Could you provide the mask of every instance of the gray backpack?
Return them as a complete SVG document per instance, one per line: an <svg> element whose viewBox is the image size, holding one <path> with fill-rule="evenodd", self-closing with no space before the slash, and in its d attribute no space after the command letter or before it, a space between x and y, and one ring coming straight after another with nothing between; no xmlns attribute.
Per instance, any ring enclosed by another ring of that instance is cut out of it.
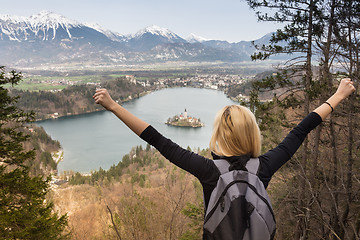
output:
<svg viewBox="0 0 360 240"><path fill-rule="evenodd" d="M206 212L204 224L204 232L206 239L213 240L266 240L274 238L276 227L275 219L270 200L265 189L263 184L259 179L257 175L259 167L259 158L250 158L244 167L238 168L231 167L228 161L220 159L213 161L221 173L216 187L213 191L211 195L208 207Z"/></svg>

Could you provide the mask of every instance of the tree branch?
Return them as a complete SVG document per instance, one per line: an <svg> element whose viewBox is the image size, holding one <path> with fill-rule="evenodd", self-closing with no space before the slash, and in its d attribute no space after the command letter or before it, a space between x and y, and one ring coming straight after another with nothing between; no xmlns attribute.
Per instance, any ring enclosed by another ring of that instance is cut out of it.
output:
<svg viewBox="0 0 360 240"><path fill-rule="evenodd" d="M118 230L116 226L114 221L112 212L108 205L106 206L110 214L111 218L112 224L117 234L119 240L123 240L122 239Z"/></svg>

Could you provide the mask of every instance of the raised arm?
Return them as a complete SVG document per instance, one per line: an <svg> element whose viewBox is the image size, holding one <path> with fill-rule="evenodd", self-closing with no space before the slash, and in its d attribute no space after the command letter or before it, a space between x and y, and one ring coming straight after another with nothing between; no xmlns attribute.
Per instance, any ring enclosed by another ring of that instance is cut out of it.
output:
<svg viewBox="0 0 360 240"><path fill-rule="evenodd" d="M153 146L164 156L174 164L192 174L200 180L209 182L213 180L211 177L215 175L218 171L216 167L211 160L194 153L183 148L163 136L147 123L132 114L113 100L106 89L98 89L93 97L96 103L101 105L106 109L112 112L122 121L135 133L148 143Z"/></svg>
<svg viewBox="0 0 360 240"><path fill-rule="evenodd" d="M139 136L149 125L149 124L142 120L137 117L128 111L113 100L106 89L98 89L94 95L93 97L96 103L101 105L106 109L112 112L123 122L136 134Z"/></svg>
<svg viewBox="0 0 360 240"><path fill-rule="evenodd" d="M260 156L261 162L261 167L259 175L266 187L271 178L274 173L292 157L301 145L309 132L321 123L321 121L325 119L340 102L348 97L348 96L355 91L352 81L347 78L341 80L337 90L327 101L318 107L311 113L307 116L291 131L278 146L264 154Z"/></svg>
<svg viewBox="0 0 360 240"><path fill-rule="evenodd" d="M341 81L336 92L324 103L314 110L322 119L323 120L334 110L341 101L345 99L355 91L355 86L354 88L353 83L350 78L345 78L341 80Z"/></svg>

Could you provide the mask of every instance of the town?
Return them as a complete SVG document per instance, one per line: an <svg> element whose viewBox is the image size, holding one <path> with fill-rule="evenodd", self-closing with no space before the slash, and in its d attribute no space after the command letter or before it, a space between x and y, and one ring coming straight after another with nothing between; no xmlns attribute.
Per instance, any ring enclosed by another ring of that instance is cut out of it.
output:
<svg viewBox="0 0 360 240"><path fill-rule="evenodd" d="M242 84L254 78L256 76L252 75L226 74L195 74L184 77L163 77L147 79L143 77L139 78L135 75L121 75L124 77L131 83L140 85L151 90L157 90L170 87L187 87L204 88L218 90L226 92L229 87L236 85ZM82 81L78 79L81 77L73 77L77 80L73 80L69 77L59 78L48 78L41 80L42 77L32 76L30 77L26 77L29 84L40 84L48 86L54 86L54 88L55 89L47 88L46 91L56 92L60 91L68 86L79 85L83 84L90 85L97 87L101 87L100 83L105 76L98 76L98 78L92 76L90 81L88 76L84 76ZM237 98L247 98L240 94ZM55 87L61 86L61 88L55 88ZM100 79L95 81L94 79Z"/></svg>

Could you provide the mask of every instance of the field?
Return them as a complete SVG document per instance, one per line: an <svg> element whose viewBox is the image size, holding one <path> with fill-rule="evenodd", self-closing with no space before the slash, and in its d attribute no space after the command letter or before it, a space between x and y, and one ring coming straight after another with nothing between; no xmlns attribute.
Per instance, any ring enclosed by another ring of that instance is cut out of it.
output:
<svg viewBox="0 0 360 240"><path fill-rule="evenodd" d="M169 63L139 66L117 66L89 67L79 67L76 69L72 66L41 68L20 69L16 71L23 73L23 80L14 88L29 91L54 91L61 90L71 85L90 84L99 83L103 81L113 80L117 78L127 76L135 76L137 81L150 82L150 83L164 78L169 79L192 77L198 74L222 74L245 75L253 75L272 68L270 63L261 64L257 63L248 63L238 63L234 64L218 63ZM11 87L9 84L4 87Z"/></svg>
<svg viewBox="0 0 360 240"><path fill-rule="evenodd" d="M42 76L36 75L32 76L28 74L24 74L23 80L18 84L20 85L15 86L16 89L30 91L40 91L61 90L72 85L86 84L89 83L96 83L101 82L102 76L96 75L90 75L68 76ZM115 79L115 77L108 77L112 79ZM10 85L6 85L6 87L10 87Z"/></svg>

